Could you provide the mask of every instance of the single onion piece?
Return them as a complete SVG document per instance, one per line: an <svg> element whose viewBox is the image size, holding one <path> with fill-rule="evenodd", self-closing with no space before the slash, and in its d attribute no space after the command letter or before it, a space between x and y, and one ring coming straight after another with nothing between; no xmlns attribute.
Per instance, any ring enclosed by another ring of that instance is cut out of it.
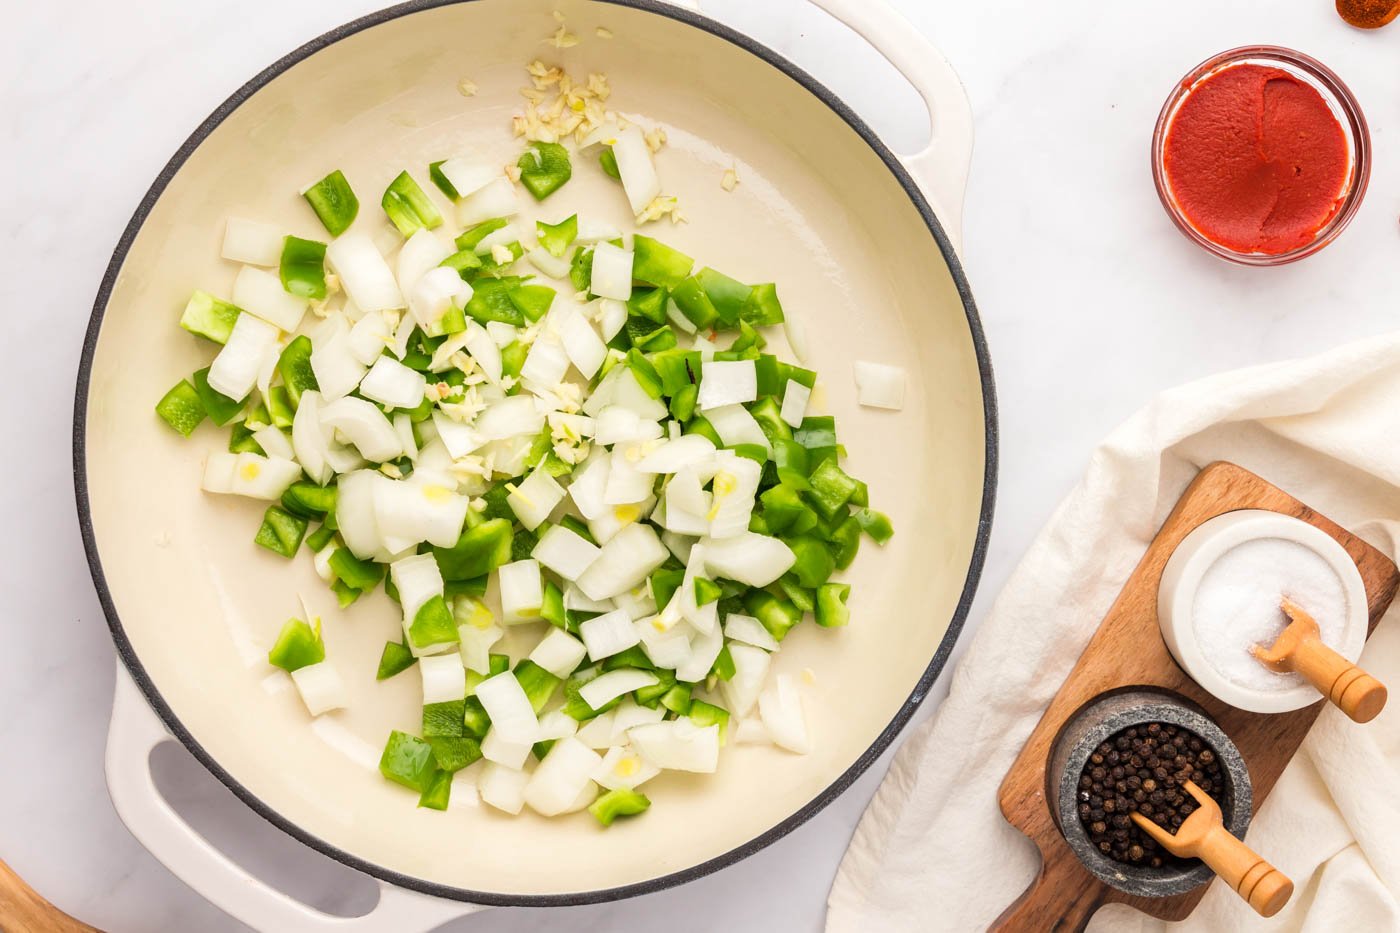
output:
<svg viewBox="0 0 1400 933"><path fill-rule="evenodd" d="M579 696L594 709L599 709L616 698L640 689L656 685L660 681L656 675L648 671L625 668L621 668L601 675L579 687ZM613 738L619 738L615 712L614 719Z"/></svg>
<svg viewBox="0 0 1400 933"><path fill-rule="evenodd" d="M222 257L229 260L256 266L273 267L279 266L284 243L284 233L274 225L236 217L231 217L227 220L221 250Z"/></svg>
<svg viewBox="0 0 1400 933"><path fill-rule="evenodd" d="M599 297L625 301L632 295L632 281L633 252L617 246L610 242L600 242L594 248L590 290Z"/></svg>
<svg viewBox="0 0 1400 933"><path fill-rule="evenodd" d="M422 402L426 388L426 379L422 374L387 356L380 356L360 383L360 392L366 398L392 408L403 409L415 409Z"/></svg>
<svg viewBox="0 0 1400 933"><path fill-rule="evenodd" d="M302 667L294 671L290 675L309 713L314 717L334 709L345 708L348 703L348 693L341 678L335 668L326 660Z"/></svg>
<svg viewBox="0 0 1400 933"><path fill-rule="evenodd" d="M452 255L453 250L437 233L424 227L417 230L406 240L396 260L396 278L402 294L410 296L414 287L425 273L440 266L442 261Z"/></svg>
<svg viewBox="0 0 1400 933"><path fill-rule="evenodd" d="M711 773L717 769L719 750L719 726L715 725L699 728L687 718L645 725L633 728L629 734L632 743L644 760L661 769Z"/></svg>
<svg viewBox="0 0 1400 933"><path fill-rule="evenodd" d="M359 451L367 459L374 462L383 462L397 458L404 452L392 425L379 408L370 402L360 398L346 396L323 406L321 410L322 425L340 431Z"/></svg>
<svg viewBox="0 0 1400 933"><path fill-rule="evenodd" d="M767 586L775 581L792 567L796 559L791 549L780 539L750 532L731 537L704 540L706 565L712 575L759 587Z"/></svg>
<svg viewBox="0 0 1400 933"><path fill-rule="evenodd" d="M458 202L457 211L458 223L465 228L496 218L513 216L519 212L519 204L512 182L502 175Z"/></svg>
<svg viewBox="0 0 1400 933"><path fill-rule="evenodd" d="M538 721L526 693L512 671L506 671L488 678L478 685L475 693L491 720L493 729L497 730L503 739L513 742L534 742L538 733Z"/></svg>
<svg viewBox="0 0 1400 933"><path fill-rule="evenodd" d="M626 305L622 302L611 299L599 299L600 317L600 328L603 341L611 341L622 329L626 323L628 315Z"/></svg>
<svg viewBox="0 0 1400 933"><path fill-rule="evenodd" d="M856 360L853 364L853 372L856 385L858 402L863 406L894 410L902 409L907 378L905 370L895 366Z"/></svg>
<svg viewBox="0 0 1400 933"><path fill-rule="evenodd" d="M621 180L633 214L640 214L661 192L661 187L650 152L640 128L632 125L620 133L612 147Z"/></svg>
<svg viewBox="0 0 1400 933"><path fill-rule="evenodd" d="M443 161L439 166L439 170L457 192L459 198L465 198L479 191L501 177L499 166L484 161L461 156L456 156Z"/></svg>
<svg viewBox="0 0 1400 933"><path fill-rule="evenodd" d="M567 279L571 267L568 258L555 257L542 247L534 247L524 254L527 261L537 269L541 274L554 279Z"/></svg>
<svg viewBox="0 0 1400 933"><path fill-rule="evenodd" d="M558 677L567 678L575 670L586 655L586 649L583 643L563 630L551 626L548 633L528 656L531 661ZM559 737L554 735L541 735L542 739Z"/></svg>
<svg viewBox="0 0 1400 933"><path fill-rule="evenodd" d="M579 627L580 635L588 651L589 657L595 662L619 653L639 643L640 637L627 613L623 610L614 610L582 622ZM590 703L595 709L608 701L604 700L598 703Z"/></svg>
<svg viewBox="0 0 1400 933"><path fill-rule="evenodd" d="M570 582L577 580L599 556L601 549L572 530L562 525L553 525L541 536L531 555L539 563Z"/></svg>
<svg viewBox="0 0 1400 933"><path fill-rule="evenodd" d="M244 265L235 279L231 294L232 303L287 332L297 330L309 304L306 298L287 292L278 276L259 268Z"/></svg>
<svg viewBox="0 0 1400 933"><path fill-rule="evenodd" d="M811 391L808 387L794 380L789 380L785 388L780 415L784 422L795 428L800 427L805 416L810 399Z"/></svg>
<svg viewBox="0 0 1400 933"><path fill-rule="evenodd" d="M348 295L363 312L403 308L405 304L403 295L387 263L369 236L362 233L348 233L334 240L327 249L326 258Z"/></svg>
<svg viewBox="0 0 1400 933"><path fill-rule="evenodd" d="M722 682L721 689L731 714L739 718L747 717L757 703L770 667L771 659L767 651L748 645L730 643L729 649L736 673L728 680Z"/></svg>
<svg viewBox="0 0 1400 933"><path fill-rule="evenodd" d="M603 758L573 735L556 741L534 772L523 792L525 802L534 810L544 816L555 816L570 810L580 795L588 790L592 774L602 763Z"/></svg>
<svg viewBox="0 0 1400 933"><path fill-rule="evenodd" d="M465 670L459 653L452 653L422 658L418 664L422 680L423 694L423 705L461 700L465 696L466 688Z"/></svg>
<svg viewBox="0 0 1400 933"><path fill-rule="evenodd" d="M703 412L724 406L755 401L757 397L757 383L755 363L751 360L715 361L703 365L698 397L698 406Z"/></svg>
<svg viewBox="0 0 1400 933"><path fill-rule="evenodd" d="M513 815L519 814L524 807L524 791L530 777L525 771L507 768L494 762L488 762L481 772L478 784L481 800L494 808Z"/></svg>
<svg viewBox="0 0 1400 933"><path fill-rule="evenodd" d="M758 704L762 721L775 743L781 747L798 754L806 754L811 751L812 745L797 687L789 675L779 674L772 685L760 694Z"/></svg>

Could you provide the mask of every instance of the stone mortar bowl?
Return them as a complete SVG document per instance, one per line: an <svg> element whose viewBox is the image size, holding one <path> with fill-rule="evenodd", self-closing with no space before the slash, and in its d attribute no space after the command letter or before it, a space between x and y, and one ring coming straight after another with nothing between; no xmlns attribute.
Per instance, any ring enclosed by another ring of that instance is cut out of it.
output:
<svg viewBox="0 0 1400 933"><path fill-rule="evenodd" d="M1227 782L1221 806L1225 827L1242 840L1252 816L1252 789L1246 764L1236 745L1198 707L1178 695L1151 688L1132 688L1102 696L1086 705L1068 722L1055 743L1047 771L1047 795L1055 820L1073 852L1094 876L1114 888L1136 896L1161 897L1179 895L1211 880L1215 875L1207 865L1194 859L1180 867L1140 867L1114 861L1093 846L1079 818L1077 806L1078 782L1089 756L1107 738L1127 728L1157 722L1173 724L1196 734L1216 753Z"/></svg>

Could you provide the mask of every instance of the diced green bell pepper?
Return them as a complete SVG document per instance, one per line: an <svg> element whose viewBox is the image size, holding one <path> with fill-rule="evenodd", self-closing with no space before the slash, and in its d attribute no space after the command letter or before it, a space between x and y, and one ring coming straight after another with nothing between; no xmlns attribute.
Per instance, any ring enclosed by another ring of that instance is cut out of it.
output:
<svg viewBox="0 0 1400 933"><path fill-rule="evenodd" d="M726 681L731 680L737 671L727 643L721 649L709 673L710 675Z"/></svg>
<svg viewBox="0 0 1400 933"><path fill-rule="evenodd" d="M308 548L313 552L319 552L330 543L336 532L330 520L331 516L327 516L327 521L306 537L305 542Z"/></svg>
<svg viewBox="0 0 1400 933"><path fill-rule="evenodd" d="M466 732L479 739L484 737L489 730L491 722L489 716L480 702L475 696L468 696L464 703L464 728ZM469 678L476 672L467 671Z"/></svg>
<svg viewBox="0 0 1400 933"><path fill-rule="evenodd" d="M329 559L329 564L336 577L349 587L364 592L372 590L378 585L385 573L385 565L369 560L359 560L346 548L342 547L333 552Z"/></svg>
<svg viewBox="0 0 1400 933"><path fill-rule="evenodd" d="M552 698L561 681L561 679L527 658L517 664L514 671L517 680L529 699L536 713L541 713Z"/></svg>
<svg viewBox="0 0 1400 933"><path fill-rule="evenodd" d="M541 611L541 617L556 627L567 630L567 620L561 590L551 581L545 581Z"/></svg>
<svg viewBox="0 0 1400 933"><path fill-rule="evenodd" d="M828 583L818 587L816 599L815 618L817 623L824 627L837 627L845 625L849 620L849 609L846 603L851 589L849 584L837 583Z"/></svg>
<svg viewBox="0 0 1400 933"><path fill-rule="evenodd" d="M228 447L229 453L239 453L248 452L265 456L265 452L261 446L253 437L253 430L247 425L246 421L235 422L232 427Z"/></svg>
<svg viewBox="0 0 1400 933"><path fill-rule="evenodd" d="M429 173L430 181L451 201L458 201L461 196L455 187L442 171L441 167L446 160L439 160L429 164Z"/></svg>
<svg viewBox="0 0 1400 933"><path fill-rule="evenodd" d="M325 277L325 258L327 247L325 243L288 235L284 240L279 266L279 275L285 291L308 299L321 300L327 296L327 285Z"/></svg>
<svg viewBox="0 0 1400 933"><path fill-rule="evenodd" d="M224 426L231 422L244 408L242 400L233 400L214 390L208 383L209 368L206 367L194 373L191 379L204 410L215 425Z"/></svg>
<svg viewBox="0 0 1400 933"><path fill-rule="evenodd" d="M785 576L779 580L779 588L790 602L803 613L815 611L815 594L813 590L803 587L789 576Z"/></svg>
<svg viewBox="0 0 1400 933"><path fill-rule="evenodd" d="M658 325L665 325L667 318L667 303L668 293L665 288L635 288L626 303L630 315L642 317Z"/></svg>
<svg viewBox="0 0 1400 933"><path fill-rule="evenodd" d="M510 291L520 282L512 277L497 279L481 279L476 283L472 296L468 301L465 310L466 314L482 324L492 321L499 321L523 328L526 322L524 314L510 299Z"/></svg>
<svg viewBox="0 0 1400 933"><path fill-rule="evenodd" d="M691 257L652 238L637 233L634 238L633 276L635 280L670 289L676 287L690 275L695 261Z"/></svg>
<svg viewBox="0 0 1400 933"><path fill-rule="evenodd" d="M858 508L851 513L853 517L862 530L872 538L878 544L883 545L891 539L894 532L889 517L883 513L867 508Z"/></svg>
<svg viewBox="0 0 1400 933"><path fill-rule="evenodd" d="M520 181L536 200L542 200L564 185L571 178L572 170L568 149L557 143L535 142L523 153L517 163L520 173Z"/></svg>
<svg viewBox="0 0 1400 933"><path fill-rule="evenodd" d="M479 738L472 735L438 736L425 738L432 749L435 762L442 772L449 775L470 765L482 757Z"/></svg>
<svg viewBox="0 0 1400 933"><path fill-rule="evenodd" d="M779 324L785 320L784 313L776 292L776 286L771 283L753 285L741 312L741 319L755 326L767 326Z"/></svg>
<svg viewBox="0 0 1400 933"><path fill-rule="evenodd" d="M195 386L189 380L182 380L162 397L155 407L156 413L174 430L185 437L189 437L206 416L206 411Z"/></svg>
<svg viewBox="0 0 1400 933"><path fill-rule="evenodd" d="M702 728L712 725L719 725L719 739L721 747L726 743L727 729L731 716L727 709L701 700L696 700L692 703L687 717L697 726Z"/></svg>
<svg viewBox="0 0 1400 933"><path fill-rule="evenodd" d="M287 558L293 557L300 546L308 526L308 521L273 504L266 510L263 521L254 539L256 543Z"/></svg>
<svg viewBox="0 0 1400 933"><path fill-rule="evenodd" d="M557 258L563 258L568 248L576 240L578 225L577 217L575 213L557 224L551 225L540 221L536 221L536 233L539 244L551 255Z"/></svg>
<svg viewBox="0 0 1400 933"><path fill-rule="evenodd" d="M231 303L223 301L203 291L195 291L189 300L180 319L180 326L193 334L203 337L219 344L225 344L233 328L241 309Z"/></svg>
<svg viewBox="0 0 1400 933"><path fill-rule="evenodd" d="M322 487L310 482L300 481L290 486L282 497L282 505L293 513L306 517L320 517L334 511L337 499L337 488L333 486Z"/></svg>
<svg viewBox="0 0 1400 933"><path fill-rule="evenodd" d="M673 287L670 296L685 317L691 321L697 328L710 328L720 317L698 276L690 276Z"/></svg>
<svg viewBox="0 0 1400 933"><path fill-rule="evenodd" d="M728 326L733 326L738 323L751 295L752 288L707 266L694 276L704 291L720 319Z"/></svg>
<svg viewBox="0 0 1400 933"><path fill-rule="evenodd" d="M620 170L614 153L611 147L604 147L601 152L599 158L599 163L602 170L605 174L614 179L620 181Z"/></svg>
<svg viewBox="0 0 1400 933"><path fill-rule="evenodd" d="M308 336L300 335L290 341L279 357L277 367L293 406L298 406L303 392L320 388L310 364L312 344Z"/></svg>
<svg viewBox="0 0 1400 933"><path fill-rule="evenodd" d="M421 228L434 229L443 222L441 213L426 193L407 171L403 171L390 183L381 200L381 205L391 221L406 239Z"/></svg>
<svg viewBox="0 0 1400 933"><path fill-rule="evenodd" d="M627 353L627 363L637 381L651 398L660 398L662 393L662 385L661 380L656 370L642 352L634 348Z"/></svg>
<svg viewBox="0 0 1400 933"><path fill-rule="evenodd" d="M653 596L657 606L663 608L669 603L674 593L684 580L684 570L664 567L652 572L650 579Z"/></svg>
<svg viewBox="0 0 1400 933"><path fill-rule="evenodd" d="M703 415L695 414L686 425L683 434L696 434L706 437L719 449L725 445L712 425Z"/></svg>
<svg viewBox="0 0 1400 933"><path fill-rule="evenodd" d="M269 416L273 425L279 428L288 428L292 427L295 409L291 401L287 386L271 386L266 402L269 412Z"/></svg>
<svg viewBox="0 0 1400 933"><path fill-rule="evenodd" d="M314 627L301 619L292 618L285 623L268 655L269 663L290 673L325 660L325 647L322 641L319 618Z"/></svg>
<svg viewBox="0 0 1400 933"><path fill-rule="evenodd" d="M422 709L422 726L421 730L423 738L446 737L458 737L465 734L464 725L465 699L425 704Z"/></svg>
<svg viewBox="0 0 1400 933"><path fill-rule="evenodd" d="M405 643L389 641L384 646L376 675L376 680L384 680L394 676L406 670L414 665L417 659Z"/></svg>
<svg viewBox="0 0 1400 933"><path fill-rule="evenodd" d="M359 202L343 173L338 169L304 191L303 195L331 236L338 236L348 228L357 216Z"/></svg>
<svg viewBox="0 0 1400 933"><path fill-rule="evenodd" d="M760 590L753 590L744 599L744 604L749 614L758 619L775 640L781 641L792 627L802 620L802 612L791 603Z"/></svg>
<svg viewBox="0 0 1400 933"><path fill-rule="evenodd" d="M603 827L609 827L618 817L627 817L641 814L649 808L650 802L646 796L638 791L626 788L617 788L600 796L589 806L589 810Z"/></svg>
<svg viewBox="0 0 1400 933"><path fill-rule="evenodd" d="M465 280L472 278L474 272L482 267L482 260L473 250L468 249L457 252L443 260L439 265L454 269Z"/></svg>
<svg viewBox="0 0 1400 933"><path fill-rule="evenodd" d="M688 385L683 387L670 397L669 411L673 418L682 422L688 421L693 417L698 399L698 385Z"/></svg>
<svg viewBox="0 0 1400 933"><path fill-rule="evenodd" d="M660 705L666 709L678 715L685 715L689 713L693 703L692 697L693 685L688 683L674 682L659 698Z"/></svg>
<svg viewBox="0 0 1400 933"><path fill-rule="evenodd" d="M557 294L556 290L547 286L534 284L516 285L507 291L507 297L529 322L539 321L549 310Z"/></svg>
<svg viewBox="0 0 1400 933"><path fill-rule="evenodd" d="M713 581L703 577L695 577L694 582L694 591L697 606L703 606L716 601L720 598L722 592L720 586Z"/></svg>
<svg viewBox="0 0 1400 933"><path fill-rule="evenodd" d="M579 695L580 688L600 675L602 668L595 666L574 672L565 682L564 687L565 702L562 710L572 718L580 722L589 720L615 707L619 703L621 698L615 698L596 710Z"/></svg>
<svg viewBox="0 0 1400 933"><path fill-rule="evenodd" d="M421 794L427 791L434 777L439 771L433 756L431 746L421 738L394 729L388 738L379 766L382 775L389 779Z"/></svg>
<svg viewBox="0 0 1400 933"><path fill-rule="evenodd" d="M803 513L811 510L797 490L782 482L762 492L759 497L762 507L762 515L767 525L770 534L779 534L787 530Z"/></svg>
<svg viewBox="0 0 1400 933"><path fill-rule="evenodd" d="M832 550L836 568L843 570L850 566L858 552L860 541L861 528L857 520L853 517L846 517L831 533L828 542Z"/></svg>
<svg viewBox="0 0 1400 933"><path fill-rule="evenodd" d="M825 542L809 535L783 538L783 540L797 557L791 571L796 575L799 585L808 589L814 589L828 580L835 569L835 561Z"/></svg>
<svg viewBox="0 0 1400 933"><path fill-rule="evenodd" d="M809 488L806 493L808 499L822 516L828 521L836 517L847 504L856 487L855 481L838 466L834 458L824 460L814 468L809 478Z"/></svg>
<svg viewBox="0 0 1400 933"><path fill-rule="evenodd" d="M420 648L459 641L456 623L442 596L434 596L421 606L416 613L409 627L408 635L413 644Z"/></svg>
<svg viewBox="0 0 1400 933"><path fill-rule="evenodd" d="M474 250L489 235L507 226L510 221L506 218L493 218L481 222L472 226L455 238L455 244L458 250Z"/></svg>
<svg viewBox="0 0 1400 933"><path fill-rule="evenodd" d="M509 519L497 518L485 521L464 531L456 544L451 548L434 547L433 552L445 580L461 581L483 577L509 561L511 556L512 527Z"/></svg>

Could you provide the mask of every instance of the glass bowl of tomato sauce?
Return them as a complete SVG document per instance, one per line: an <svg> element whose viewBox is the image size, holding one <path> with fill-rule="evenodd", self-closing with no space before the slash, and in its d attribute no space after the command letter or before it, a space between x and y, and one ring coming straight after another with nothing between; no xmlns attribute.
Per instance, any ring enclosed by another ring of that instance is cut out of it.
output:
<svg viewBox="0 0 1400 933"><path fill-rule="evenodd" d="M1161 110L1152 139L1152 166L1155 185L1165 210L1182 233L1212 254L1241 264L1264 266L1287 264L1319 251L1339 235L1359 209L1369 181L1372 145L1363 112L1350 90L1328 67L1301 52L1274 46L1249 46L1226 51L1200 64L1178 82Z"/></svg>

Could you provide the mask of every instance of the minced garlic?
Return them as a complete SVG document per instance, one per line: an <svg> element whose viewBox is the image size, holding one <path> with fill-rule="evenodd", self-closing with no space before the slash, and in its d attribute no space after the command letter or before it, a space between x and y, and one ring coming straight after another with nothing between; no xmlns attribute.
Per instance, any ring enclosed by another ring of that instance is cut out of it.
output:
<svg viewBox="0 0 1400 933"><path fill-rule="evenodd" d="M457 87L460 94L465 97L472 97L476 95L479 89L476 83L470 79L465 77L459 80Z"/></svg>
<svg viewBox="0 0 1400 933"><path fill-rule="evenodd" d="M730 192L734 191L739 182L737 173L734 167L730 167L724 171L720 184L723 190Z"/></svg>

